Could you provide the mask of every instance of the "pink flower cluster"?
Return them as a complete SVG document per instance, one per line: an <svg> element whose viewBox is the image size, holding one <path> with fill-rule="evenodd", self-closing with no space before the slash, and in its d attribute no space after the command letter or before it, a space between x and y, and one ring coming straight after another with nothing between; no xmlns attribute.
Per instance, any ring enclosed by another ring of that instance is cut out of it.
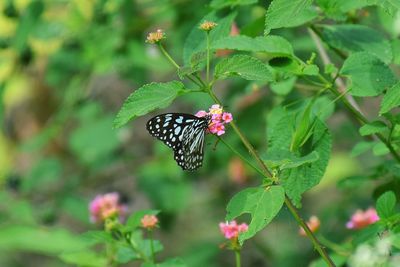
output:
<svg viewBox="0 0 400 267"><path fill-rule="evenodd" d="M119 203L119 194L115 192L109 193L102 195L98 195L91 201L89 205L90 217L91 221L94 223L102 222L109 218L116 216L122 220L127 212L127 207Z"/></svg>
<svg viewBox="0 0 400 267"><path fill-rule="evenodd" d="M236 239L239 235L239 233L246 232L248 229L248 225L245 223L243 223L239 225L237 223L234 219L233 221L229 222L222 223L222 221L219 225L220 230L223 235L224 235L226 239Z"/></svg>
<svg viewBox="0 0 400 267"><path fill-rule="evenodd" d="M346 223L346 227L349 229L360 229L374 223L379 220L379 216L378 216L376 211L374 208L370 208L365 211L359 210L358 210L353 214L350 220Z"/></svg>
<svg viewBox="0 0 400 267"><path fill-rule="evenodd" d="M158 218L154 215L144 215L142 219L141 220L142 227L150 230L156 227L158 222Z"/></svg>
<svg viewBox="0 0 400 267"><path fill-rule="evenodd" d="M223 135L225 132L225 128L224 124L231 122L233 119L232 114L227 112L223 112L223 108L219 105L217 104L213 104L210 109L209 107L209 112L202 110L199 111L194 115L198 117L203 117L207 115L211 116L211 121L209 125L208 130L211 134L216 134L219 136Z"/></svg>

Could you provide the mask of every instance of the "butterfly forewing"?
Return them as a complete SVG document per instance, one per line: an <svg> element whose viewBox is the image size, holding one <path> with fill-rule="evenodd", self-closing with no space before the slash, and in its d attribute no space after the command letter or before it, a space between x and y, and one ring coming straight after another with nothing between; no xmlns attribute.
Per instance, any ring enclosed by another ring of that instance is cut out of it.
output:
<svg viewBox="0 0 400 267"><path fill-rule="evenodd" d="M202 165L203 155L203 151L205 132L208 126L209 118L207 117L200 118L190 114L178 113L169 113L156 116L149 120L147 124L147 129L151 135L162 141L174 150L174 158L180 167L185 170L194 170L198 168Z"/></svg>

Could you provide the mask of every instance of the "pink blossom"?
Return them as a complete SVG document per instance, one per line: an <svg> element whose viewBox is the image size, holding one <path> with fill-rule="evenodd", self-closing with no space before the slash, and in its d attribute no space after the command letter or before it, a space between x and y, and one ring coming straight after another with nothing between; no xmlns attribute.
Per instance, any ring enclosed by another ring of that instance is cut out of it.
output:
<svg viewBox="0 0 400 267"><path fill-rule="evenodd" d="M198 117L203 117L207 115L209 113L205 112L207 111L201 110L199 111L194 115Z"/></svg>
<svg viewBox="0 0 400 267"><path fill-rule="evenodd" d="M222 114L222 120L226 123L228 123L232 121L233 119L233 117L231 113L225 112Z"/></svg>
<svg viewBox="0 0 400 267"><path fill-rule="evenodd" d="M219 136L223 135L225 132L225 127L222 123L218 122L214 123L212 123L209 127L209 129L210 133L215 134L217 134Z"/></svg>
<svg viewBox="0 0 400 267"><path fill-rule="evenodd" d="M318 231L318 230L320 226L320 221L318 217L316 216L311 216L309 220L306 223L310 230L314 233L314 232ZM299 234L302 236L306 236L306 233L303 228L300 228L299 230Z"/></svg>
<svg viewBox="0 0 400 267"><path fill-rule="evenodd" d="M109 193L102 195L98 195L90 202L89 207L90 217L91 221L95 223L104 221L108 218L112 217L117 216L121 219L126 215L127 211L127 207L119 203L119 194L115 192Z"/></svg>
<svg viewBox="0 0 400 267"><path fill-rule="evenodd" d="M346 222L346 227L349 229L360 229L374 223L379 220L379 216L378 216L376 211L374 208L370 208L365 211L359 210L358 210L352 215L350 221Z"/></svg>
<svg viewBox="0 0 400 267"><path fill-rule="evenodd" d="M158 222L158 218L154 215L144 215L142 219L141 220L142 227L149 229L151 229L155 228Z"/></svg>
<svg viewBox="0 0 400 267"><path fill-rule="evenodd" d="M227 112L223 112L223 108L218 104L214 104L209 108L209 112L207 112L203 110L198 111L195 115L198 117L201 117L210 116L210 121L209 125L208 130L209 133L218 135L219 136L223 135L225 132L225 128L224 124L231 122L233 119L232 114Z"/></svg>
<svg viewBox="0 0 400 267"><path fill-rule="evenodd" d="M239 233L246 232L248 229L248 225L245 223L243 223L239 225L237 223L234 219L233 221L229 222L222 223L222 221L219 225L220 230L223 235L228 239L234 239L238 237L239 235Z"/></svg>

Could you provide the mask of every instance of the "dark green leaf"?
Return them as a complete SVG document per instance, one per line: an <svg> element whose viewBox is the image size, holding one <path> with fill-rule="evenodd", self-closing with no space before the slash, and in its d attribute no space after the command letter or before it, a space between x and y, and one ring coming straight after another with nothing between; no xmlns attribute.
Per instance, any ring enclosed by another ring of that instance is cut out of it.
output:
<svg viewBox="0 0 400 267"><path fill-rule="evenodd" d="M138 116L144 115L156 109L160 109L168 107L172 103L175 98L184 92L184 86L181 82L175 81L164 83L151 83L143 86L133 92L125 101L114 121L114 127L117 128L122 126L130 120L135 118Z"/></svg>
<svg viewBox="0 0 400 267"><path fill-rule="evenodd" d="M366 52L358 52L350 55L345 61L339 74L348 76L351 82L349 89L350 89L349 93L355 96L375 96L388 89L394 85L397 81L389 67L376 57Z"/></svg>
<svg viewBox="0 0 400 267"><path fill-rule="evenodd" d="M285 39L279 36L268 35L270 36L252 38L247 36L229 36L218 40L213 43L212 48L215 49L229 49L242 51L261 52L267 53L269 56L274 57L285 56L289 57L293 56L293 49L291 44Z"/></svg>
<svg viewBox="0 0 400 267"><path fill-rule="evenodd" d="M269 6L266 14L265 23L265 29L264 34L267 35L273 29L285 27L293 27L301 25L307 22L312 20L317 17L317 13L315 9L311 5L314 0L273 0Z"/></svg>
<svg viewBox="0 0 400 267"><path fill-rule="evenodd" d="M340 50L348 52L360 52L364 51L374 55L387 64L389 64L392 60L392 50L389 42L382 33L366 26L349 24L349 25L342 24L342 25L324 25L322 35L324 40L330 45Z"/></svg>
<svg viewBox="0 0 400 267"><path fill-rule="evenodd" d="M263 229L266 225L270 223L280 210L284 202L285 195L283 187L279 186L273 186L266 188L248 188L236 194L230 201L227 207L227 213L226 220L230 221L243 214L250 213L251 217L251 221L247 232L241 234L239 237L240 242L243 243L243 241L252 237L259 231Z"/></svg>
<svg viewBox="0 0 400 267"><path fill-rule="evenodd" d="M252 80L271 81L274 79L272 74L267 65L262 62L258 59L247 55L236 55L225 59L218 63L215 69L215 77L218 79L222 79L226 77L236 75L241 77L247 80Z"/></svg>

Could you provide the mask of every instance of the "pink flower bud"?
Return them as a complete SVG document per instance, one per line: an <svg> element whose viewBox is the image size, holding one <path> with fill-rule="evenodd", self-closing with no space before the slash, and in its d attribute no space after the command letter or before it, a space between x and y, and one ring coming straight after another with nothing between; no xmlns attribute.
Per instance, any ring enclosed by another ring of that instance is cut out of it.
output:
<svg viewBox="0 0 400 267"><path fill-rule="evenodd" d="M150 230L156 227L158 222L158 218L154 215L144 215L142 219L141 220L142 227Z"/></svg>
<svg viewBox="0 0 400 267"><path fill-rule="evenodd" d="M127 207L119 203L119 194L115 192L109 193L102 195L98 195L90 202L89 206L90 218L93 223L103 222L107 219L115 216L122 220L127 212Z"/></svg>
<svg viewBox="0 0 400 267"><path fill-rule="evenodd" d="M233 221L229 222L222 223L222 221L219 225L220 230L226 239L234 239L238 238L240 232L241 233L246 232L248 229L248 225L244 223L243 223L239 225L237 223L234 219Z"/></svg>

